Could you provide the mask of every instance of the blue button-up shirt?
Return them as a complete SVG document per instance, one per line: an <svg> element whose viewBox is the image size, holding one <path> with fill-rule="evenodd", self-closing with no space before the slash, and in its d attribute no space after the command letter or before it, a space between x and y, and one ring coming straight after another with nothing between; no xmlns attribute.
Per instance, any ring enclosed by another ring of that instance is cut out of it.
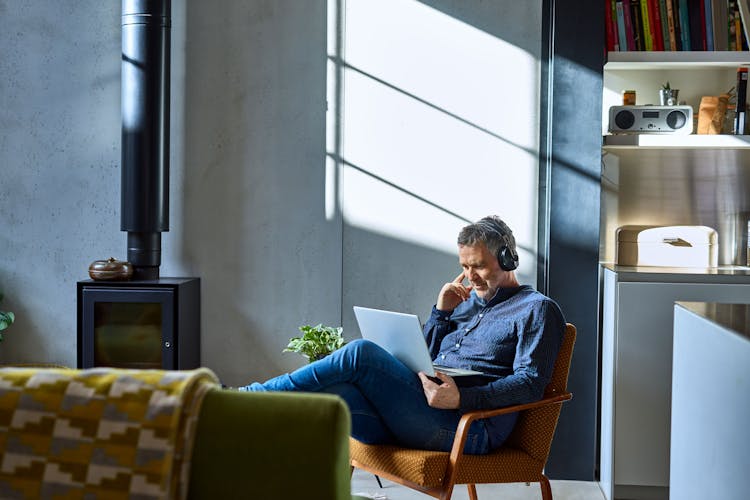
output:
<svg viewBox="0 0 750 500"><path fill-rule="evenodd" d="M440 311L434 307L424 329L425 337L435 364L472 369L485 373L483 377L459 377L455 378L460 394L460 410L488 409L540 400L549 381L565 330L565 319L558 305L552 300L527 285L517 287L500 289L487 303L472 291L470 297L451 311ZM515 422L515 417L487 419L492 447L499 446L506 438Z"/></svg>

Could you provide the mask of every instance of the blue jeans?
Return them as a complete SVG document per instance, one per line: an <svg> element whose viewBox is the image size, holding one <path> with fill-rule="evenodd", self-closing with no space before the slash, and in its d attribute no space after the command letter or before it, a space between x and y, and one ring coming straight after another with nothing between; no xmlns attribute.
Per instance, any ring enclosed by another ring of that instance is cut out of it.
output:
<svg viewBox="0 0 750 500"><path fill-rule="evenodd" d="M458 422L462 414L459 410L432 409L427 403L419 377L389 353L370 341L358 339L351 342L325 358L298 369L292 373L279 376L264 383L254 383L238 389L242 391L296 391L333 393L342 397L348 405L352 416L352 437L369 444L398 444L403 446L440 451L450 451ZM470 454L483 454L489 451L489 438L484 421L474 421L470 427L464 452Z"/></svg>

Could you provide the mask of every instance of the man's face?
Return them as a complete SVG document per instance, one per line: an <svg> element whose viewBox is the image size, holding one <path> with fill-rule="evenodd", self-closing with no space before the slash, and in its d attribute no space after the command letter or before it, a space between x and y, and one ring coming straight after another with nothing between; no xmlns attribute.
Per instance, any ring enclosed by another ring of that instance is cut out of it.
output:
<svg viewBox="0 0 750 500"><path fill-rule="evenodd" d="M458 245L459 262L464 271L464 277L468 280L479 297L488 300L494 296L497 290L506 279L507 272L502 270L496 257L489 251L484 243L478 243L474 245Z"/></svg>

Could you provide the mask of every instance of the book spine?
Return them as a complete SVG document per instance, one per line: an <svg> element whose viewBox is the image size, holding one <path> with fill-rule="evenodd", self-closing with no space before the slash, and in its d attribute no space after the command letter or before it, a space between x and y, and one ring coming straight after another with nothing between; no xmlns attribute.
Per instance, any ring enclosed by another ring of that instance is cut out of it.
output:
<svg viewBox="0 0 750 500"><path fill-rule="evenodd" d="M739 11L737 11L733 19L732 24L733 42L735 51L742 51L742 34L741 36L742 29L742 24L739 15Z"/></svg>
<svg viewBox="0 0 750 500"><path fill-rule="evenodd" d="M660 16L659 0L648 0L649 12L649 17L651 25L651 29L653 40L654 50L660 51L664 51L664 40L662 36L661 15Z"/></svg>
<svg viewBox="0 0 750 500"><path fill-rule="evenodd" d="M624 18L623 6L621 1L616 1L616 8L617 24L619 44L619 51L627 51L628 49L626 33L626 29L625 25Z"/></svg>
<svg viewBox="0 0 750 500"><path fill-rule="evenodd" d="M615 51L615 40L613 22L611 10L611 4L610 0L605 0L605 21L606 39L606 43L607 51Z"/></svg>
<svg viewBox="0 0 750 500"><path fill-rule="evenodd" d="M663 42L663 50L668 51L673 50L669 36L668 18L667 14L666 5L666 0L658 0L658 7L660 14L660 24L662 29L661 34Z"/></svg>
<svg viewBox="0 0 750 500"><path fill-rule="evenodd" d="M643 26L644 48L647 51L653 51L653 40L651 32L651 28L648 10L648 0L640 0L641 10L641 18Z"/></svg>
<svg viewBox="0 0 750 500"><path fill-rule="evenodd" d="M746 118L747 94L748 68L742 67L737 69L736 102L736 110L734 128L734 134L740 135L744 135L746 130Z"/></svg>
<svg viewBox="0 0 750 500"><path fill-rule="evenodd" d="M711 51L715 50L714 45L713 21L712 14L712 0L703 0L704 8L705 25L706 39L706 50Z"/></svg>
<svg viewBox="0 0 750 500"><path fill-rule="evenodd" d="M634 30L631 15L631 11L628 0L617 0L622 5L625 28L627 47L627 51L636 51L635 39L633 34Z"/></svg>
<svg viewBox="0 0 750 500"><path fill-rule="evenodd" d="M736 17L734 22L735 24L735 51L743 51L743 39L742 34L743 28L742 23L739 17Z"/></svg>
<svg viewBox="0 0 750 500"><path fill-rule="evenodd" d="M687 0L679 0L679 15L680 37L683 52L684 51L691 51L690 21L689 18Z"/></svg>
<svg viewBox="0 0 750 500"><path fill-rule="evenodd" d="M705 25L702 19L703 13L702 4L702 0L688 0L688 12L690 27L690 38L691 50L696 51L706 50L703 44L704 38Z"/></svg>
<svg viewBox="0 0 750 500"><path fill-rule="evenodd" d="M727 8L728 4L727 0L711 0L714 46L714 50L719 51L728 51L728 23Z"/></svg>
<svg viewBox="0 0 750 500"><path fill-rule="evenodd" d="M667 19L668 33L670 44L671 50L675 51L680 49L677 44L677 39L675 27L675 20L674 11L673 7L672 0L665 0L666 4L667 14Z"/></svg>
<svg viewBox="0 0 750 500"><path fill-rule="evenodd" d="M631 16L633 24L633 33L636 45L636 50L643 51L644 49L643 28L640 13L640 0L630 0L631 12Z"/></svg>
<svg viewBox="0 0 750 500"><path fill-rule="evenodd" d="M614 40L615 48L616 51L622 50L620 46L619 39L619 31L617 21L616 0L610 0L610 5L611 11Z"/></svg>
<svg viewBox="0 0 750 500"><path fill-rule="evenodd" d="M750 35L748 32L748 24L750 21L750 7L748 4L748 0L737 0L737 2L742 29L740 38L742 46L742 50L747 50L747 44L750 43Z"/></svg>
<svg viewBox="0 0 750 500"><path fill-rule="evenodd" d="M699 30L701 34L701 50L707 50L707 30L705 14L704 1L706 0L695 0L695 9L699 12L698 20Z"/></svg>

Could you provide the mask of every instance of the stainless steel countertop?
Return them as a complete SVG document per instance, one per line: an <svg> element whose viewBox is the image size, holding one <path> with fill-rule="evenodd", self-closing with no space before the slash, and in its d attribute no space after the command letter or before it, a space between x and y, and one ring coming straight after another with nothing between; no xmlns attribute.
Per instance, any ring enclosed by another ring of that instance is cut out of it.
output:
<svg viewBox="0 0 750 500"><path fill-rule="evenodd" d="M750 342L750 304L737 304L717 303L695 302L684 302L680 301L675 304L685 309L741 336Z"/></svg>
<svg viewBox="0 0 750 500"><path fill-rule="evenodd" d="M646 266L622 266L611 263L599 263L603 268L617 273L619 281L673 282L678 283L725 283L750 284L750 267L744 266L723 266L707 268L690 268Z"/></svg>

